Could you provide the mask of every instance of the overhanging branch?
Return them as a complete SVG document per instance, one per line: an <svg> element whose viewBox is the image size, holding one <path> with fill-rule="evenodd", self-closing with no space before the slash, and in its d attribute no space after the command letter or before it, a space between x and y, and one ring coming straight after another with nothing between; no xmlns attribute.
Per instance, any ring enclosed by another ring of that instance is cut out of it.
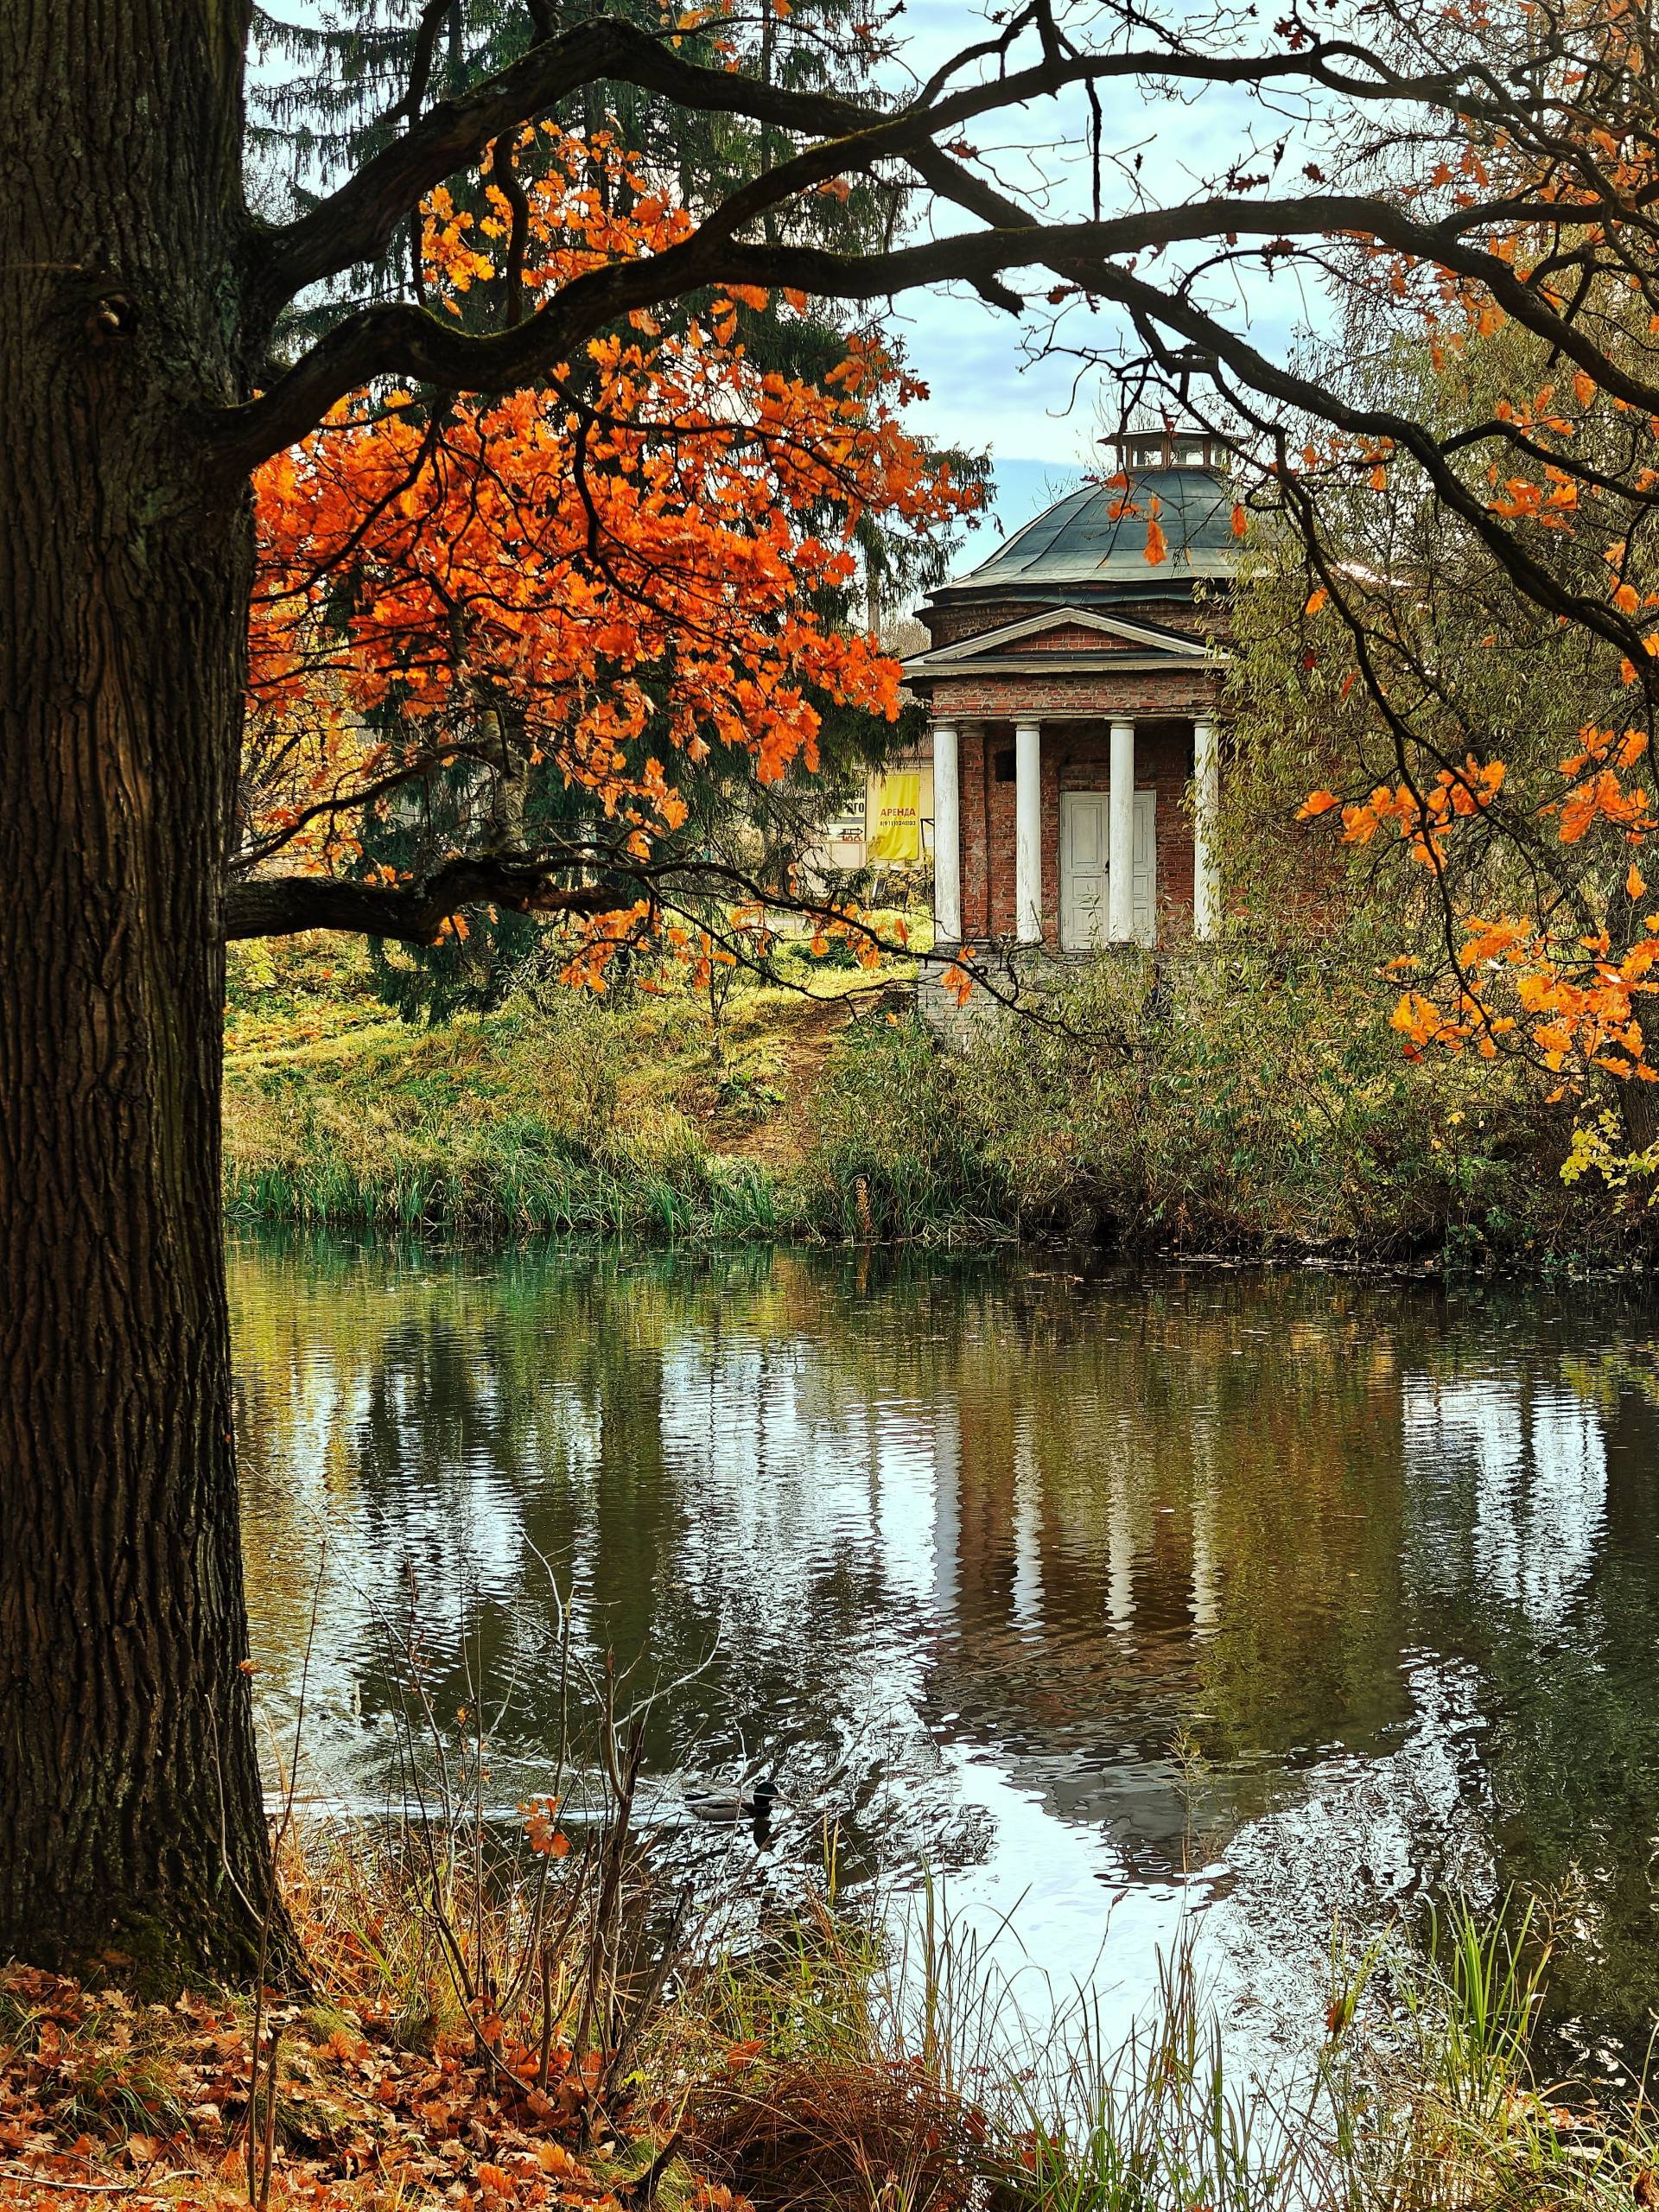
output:
<svg viewBox="0 0 1659 2212"><path fill-rule="evenodd" d="M1217 356L1244 387L1351 434L1393 442L1420 462L1441 502L1478 536L1519 589L1534 603L1604 638L1643 667L1645 659L1638 629L1611 605L1573 591L1523 546L1450 465L1446 449L1424 425L1392 411L1353 404L1298 372L1274 363L1191 298L1161 291L1124 264L1092 251L1070 257L1058 232L1039 233L1044 265L1125 308L1141 322L1161 324ZM1427 225L1384 203L1368 202L1364 231L1402 251L1478 278L1515 319L1595 374L1603 389L1650 413L1659 405L1659 389L1623 370L1524 283L1507 261L1459 236L1467 218ZM992 223L1007 220L1020 211L1009 200L938 148L929 147L918 159L918 168L938 194ZM1538 219L1542 211L1509 204L1505 218ZM1281 202L1271 212L1296 218L1294 204ZM1252 226L1239 219L1230 226L1243 234ZM1332 230L1360 228L1358 225L1332 222Z"/></svg>
<svg viewBox="0 0 1659 2212"><path fill-rule="evenodd" d="M1368 195L1313 194L1267 203L1225 197L1137 210L1094 223L1041 225L1013 207L1017 220L874 254L842 254L808 245L746 244L728 237L719 212L687 240L658 255L585 272L518 327L488 337L468 336L421 308L402 304L372 307L344 319L260 399L203 417L203 431L227 468L246 472L305 435L344 397L377 378L406 377L461 392L504 393L543 379L605 327L638 309L656 308L709 284L796 289L823 297L864 301L957 280L994 289L1010 307L1017 297L998 283L1004 272L1042 266L1105 290L1099 272L1151 251L1211 238L1364 236L1482 281L1526 324L1597 372L1604 387L1659 412L1659 390L1609 366L1592 344L1528 292L1503 260L1464 238L1465 217L1444 223L1415 219L1394 203ZM1560 219L1558 208L1509 202L1501 209L1505 222ZM947 158L931 148L916 165L932 171Z"/></svg>
<svg viewBox="0 0 1659 2212"><path fill-rule="evenodd" d="M652 921L677 913L730 953L735 963L807 999L820 995L801 979L779 971L734 919L706 911L709 901L791 915L838 931L854 944L899 958L914 957L907 943L884 933L855 911L760 880L740 867L715 860L631 861L620 854L609 882L565 888L550 880L552 872L570 870L571 855L537 860L486 855L454 858L416 884L379 886L308 875L258 880L233 884L226 898L224 935L227 940L275 937L327 929L429 945L437 940L443 923L464 906L490 904L550 915L625 914L627 927L615 943L636 940L651 924L626 912L644 901ZM1025 998L1016 976L1000 976L995 962L963 951L955 961L991 999L1039 1027L1074 1037L1077 1033L1042 1001Z"/></svg>
<svg viewBox="0 0 1659 2212"><path fill-rule="evenodd" d="M1041 60L1019 70L1002 67L985 80L951 86L957 65L997 48L1005 56L1022 29L1048 21L1046 8L1026 7L995 41L967 50L936 73L917 99L887 111L821 91L768 84L742 73L699 65L626 21L604 18L553 36L463 98L438 103L327 198L265 240L257 289L270 313L305 288L378 256L429 190L479 160L488 144L598 80L624 81L696 112L742 115L802 137L846 143L842 164L855 166L926 137L944 139L969 123L1079 86L1147 79L1257 90L1298 84L1357 99L1427 102L1446 111L1479 103L1480 71L1435 72L1405 78L1348 41L1313 40L1301 52L1251 55L1205 54L1155 48L1085 54L1051 35L1043 38Z"/></svg>
<svg viewBox="0 0 1659 2212"><path fill-rule="evenodd" d="M836 134L867 119L867 111L828 95L784 92L741 75L692 64L626 22L603 18L550 38L464 97L440 101L334 193L266 240L259 288L273 309L306 287L378 256L429 190L478 161L493 140L519 127L597 80L626 81L704 112L742 113L817 135Z"/></svg>
<svg viewBox="0 0 1659 2212"><path fill-rule="evenodd" d="M226 900L224 935L227 940L285 936L318 930L339 931L427 944L436 942L444 923L464 906L489 903L528 912L582 915L608 912L627 895L603 886L563 887L553 881L549 863L483 857L453 859L418 882L386 886L304 875L255 879L232 885Z"/></svg>

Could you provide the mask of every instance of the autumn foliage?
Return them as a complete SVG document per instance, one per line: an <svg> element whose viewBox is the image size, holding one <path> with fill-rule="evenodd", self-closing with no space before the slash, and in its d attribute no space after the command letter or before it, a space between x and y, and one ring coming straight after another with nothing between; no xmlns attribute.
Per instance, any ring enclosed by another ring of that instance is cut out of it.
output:
<svg viewBox="0 0 1659 2212"><path fill-rule="evenodd" d="M844 612L858 575L857 531L870 518L918 534L950 523L981 497L902 427L902 410L920 391L875 338L855 335L819 384L761 370L750 358L743 319L768 307L767 296L741 288L709 296L672 329L639 311L625 334L599 338L539 391L468 400L398 386L357 397L258 477L261 569L252 630L246 849L257 859L283 847L318 869L360 866L363 804L382 807L442 762L471 761L495 808L488 835L522 845L524 791L532 779L555 779L584 809L591 839L640 866L685 817L680 782L718 748L746 757L760 785L816 766L822 707L830 702L891 720L898 710L898 668ZM518 149L535 156L527 232L512 249L527 302L592 268L671 249L691 223L613 142L579 140L543 124ZM425 207L425 277L433 303L459 317L474 287L501 273L511 209L493 182L476 219L440 190ZM589 944L608 950L639 923L632 906L588 925Z"/></svg>
<svg viewBox="0 0 1659 2212"><path fill-rule="evenodd" d="M1555 1080L1557 1097L1581 1098L1610 1077L1616 1091L1659 1081L1646 1003L1659 988L1659 895L1649 895L1641 853L1657 828L1649 752L1659 682L1659 570L1652 533L1659 484L1659 407L1644 398L1659 322L1649 245L1618 211L1647 204L1656 170L1651 136L1610 126L1619 102L1643 102L1643 33L1633 17L1614 9L1595 21L1571 16L1573 41L1595 62L1540 67L1550 97L1500 124L1466 115L1460 147L1401 181L1402 200L1415 215L1450 223L1507 194L1516 213L1472 255L1438 258L1375 239L1352 241L1345 272L1353 324L1373 360L1384 328L1405 341L1371 388L1396 397L1407 378L1421 378L1420 420L1399 436L1357 429L1313 431L1299 448L1281 431L1268 474L1306 551L1301 662L1338 731L1365 717L1352 747L1359 775L1320 785L1300 805L1299 819L1331 823L1359 866L1392 844L1421 872L1423 944L1388 963L1404 985L1392 1016L1408 1049L1522 1057ZM1552 725L1539 671L1552 668L1573 720ZM1456 606L1459 582L1495 611L1484 632ZM1525 8L1545 54L1553 18ZM1393 521L1353 526L1363 499ZM1560 343L1540 344L1538 321L1560 324Z"/></svg>

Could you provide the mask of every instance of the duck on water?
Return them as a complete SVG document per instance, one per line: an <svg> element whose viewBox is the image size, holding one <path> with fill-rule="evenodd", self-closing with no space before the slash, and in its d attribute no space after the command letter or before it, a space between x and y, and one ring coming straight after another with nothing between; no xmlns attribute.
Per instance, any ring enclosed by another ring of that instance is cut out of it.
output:
<svg viewBox="0 0 1659 2212"><path fill-rule="evenodd" d="M686 1790L684 1799L685 1808L694 1819L713 1824L734 1824L747 1819L762 1824L770 1821L777 1802L776 1783L768 1776L754 1783L752 1789L741 1785L735 1789L696 1788Z"/></svg>

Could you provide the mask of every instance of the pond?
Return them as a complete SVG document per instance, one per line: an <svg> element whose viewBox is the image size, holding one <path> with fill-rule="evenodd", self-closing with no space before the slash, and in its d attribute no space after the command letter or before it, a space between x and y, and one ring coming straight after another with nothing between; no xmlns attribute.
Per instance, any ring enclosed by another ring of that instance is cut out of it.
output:
<svg viewBox="0 0 1659 2212"><path fill-rule="evenodd" d="M290 1724L315 1611L302 1777L307 1795L366 1810L400 1786L385 1624L416 1610L436 1708L512 1694L491 1769L504 1808L543 1787L557 1711L557 1582L582 1648L640 1658L640 1679L680 1685L653 1710L646 1764L664 1803L683 1770L777 1767L785 1805L767 1851L821 1859L824 1817L838 1825L843 1881L938 1875L963 1912L1014 1916L1009 1937L1039 1977L1089 1980L1122 2017L1144 2003L1185 1914L1224 2006L1293 2039L1323 2013L1332 1916L1365 1927L1450 1887L1492 1905L1512 1884L1561 1900L1553 2020L1573 2050L1641 2051L1659 1980L1659 1324L1634 1294L1445 1288L1298 1270L1092 1269L1051 1255L961 1261L892 1253L449 1251L295 1236L242 1241L231 1255L247 1565L261 1695L276 1745Z"/></svg>

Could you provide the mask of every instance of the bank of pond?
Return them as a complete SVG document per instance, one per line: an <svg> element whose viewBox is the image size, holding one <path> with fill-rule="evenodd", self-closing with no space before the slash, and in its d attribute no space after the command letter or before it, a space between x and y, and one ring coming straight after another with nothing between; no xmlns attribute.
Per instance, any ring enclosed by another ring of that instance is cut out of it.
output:
<svg viewBox="0 0 1659 2212"><path fill-rule="evenodd" d="M1621 1143L1609 1105L1553 1096L1536 1071L1466 1058L1408 1059L1373 995L1338 992L1324 970L1216 973L1173 1014L1119 977L1082 986L1052 1020L992 1023L966 1052L948 1049L913 1013L905 977L812 974L804 988L750 988L712 1017L685 994L624 991L613 1004L555 985L425 1026L399 1020L359 981L348 989L312 955L276 990L247 994L232 1010L226 1077L226 1195L232 1219L507 1237L537 1233L702 1240L796 1238L963 1245L1034 1239L1134 1252L1343 1259L1460 1271L1645 1268L1654 1245L1651 1175L1608 1176L1595 1161Z"/></svg>

